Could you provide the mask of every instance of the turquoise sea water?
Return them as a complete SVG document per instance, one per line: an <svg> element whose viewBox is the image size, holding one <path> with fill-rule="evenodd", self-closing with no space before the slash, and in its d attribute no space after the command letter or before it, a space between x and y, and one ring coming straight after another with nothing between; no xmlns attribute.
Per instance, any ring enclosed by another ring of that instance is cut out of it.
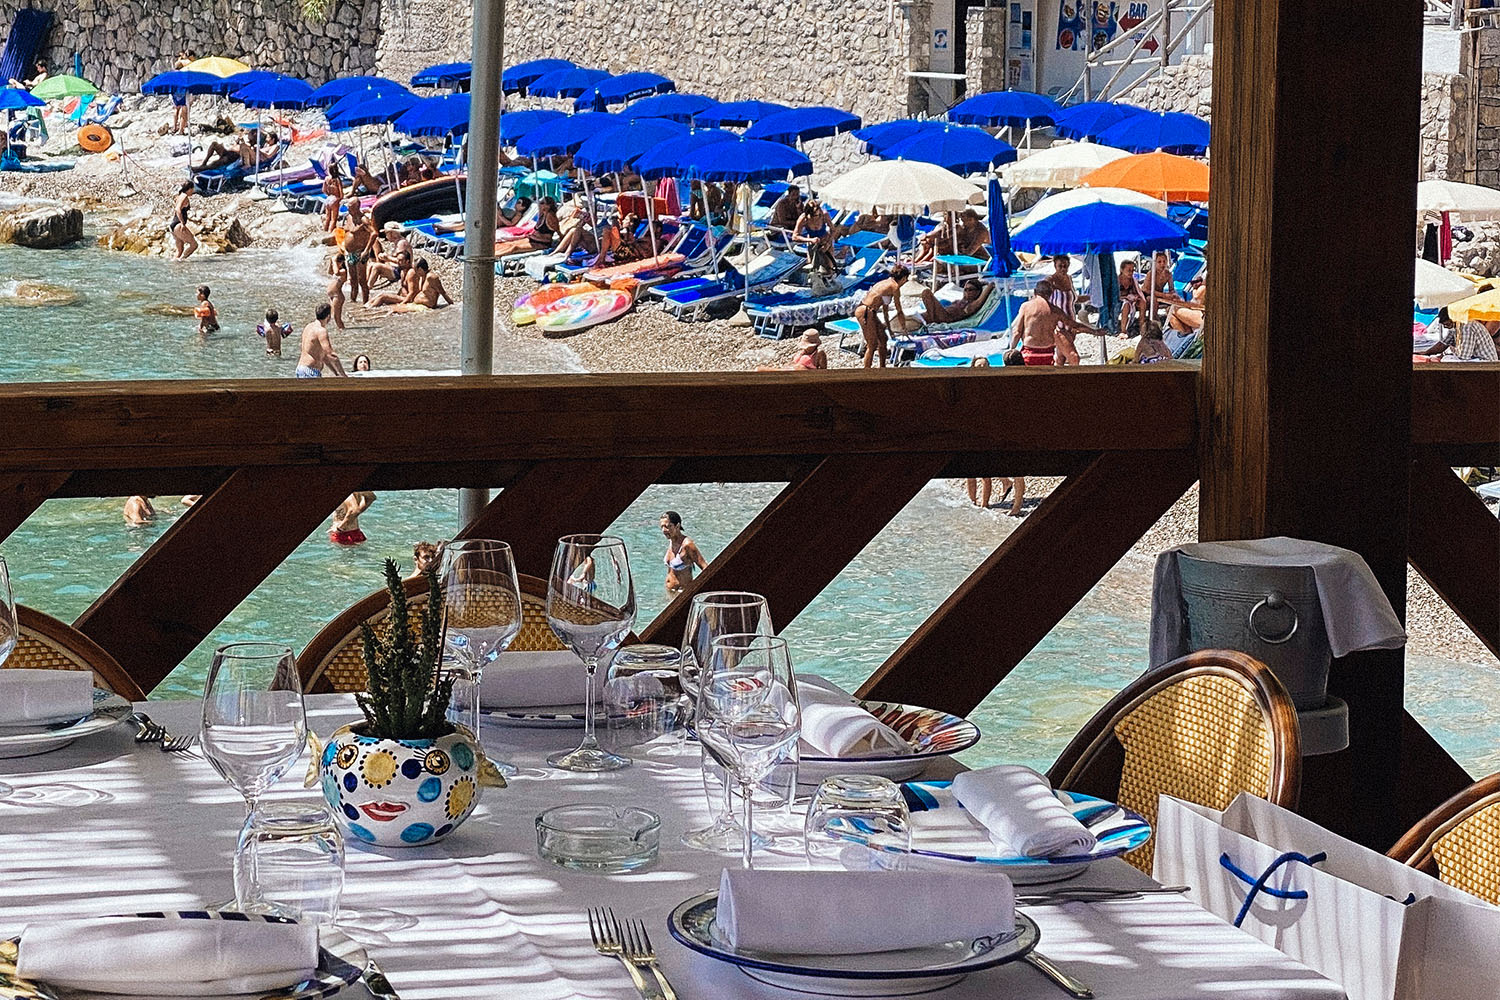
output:
<svg viewBox="0 0 1500 1000"><path fill-rule="evenodd" d="M300 327L323 292L315 253L252 251L180 264L88 249L45 254L0 246L0 381L189 377L288 377L297 358L267 359L253 328L268 305ZM880 664L1003 538L1001 519L974 511L948 484L933 484L913 501L799 618L783 625L800 667L854 686ZM972 764L1005 760L1045 767L1086 718L1146 664L1147 631L1142 601L1150 576L1150 559L1132 554L1090 593L973 715L986 737L965 759ZM361 523L371 541L353 549L332 547L323 529L315 532L152 694L156 697L196 697L213 645L242 637L283 640L299 648L332 616L378 586L383 557L409 564L412 542L445 538L455 530L456 499L450 490L382 494ZM162 514L150 527L128 528L121 517L122 498L49 501L2 545L20 600L66 620L74 619L156 539L182 511L175 496L156 499ZM666 507L682 512L689 531L711 559L776 494L779 484L653 486L612 527L629 542L644 622L666 604L657 518ZM1411 710L1476 774L1500 769L1500 673L1490 667L1411 656L1407 661ZM347 364L357 352L371 353L377 367L439 369L457 367L458 311L366 322L356 313L336 345ZM566 347L497 335L497 369L514 372L578 369ZM197 340L190 317L166 315L162 306L190 306L196 284L210 283L224 330L204 343ZM40 282L79 299L68 305L25 307L14 304L22 285ZM1006 628L1007 607L998 606L988 629ZM1046 581L1017 581L1017 606L1027 586Z"/></svg>

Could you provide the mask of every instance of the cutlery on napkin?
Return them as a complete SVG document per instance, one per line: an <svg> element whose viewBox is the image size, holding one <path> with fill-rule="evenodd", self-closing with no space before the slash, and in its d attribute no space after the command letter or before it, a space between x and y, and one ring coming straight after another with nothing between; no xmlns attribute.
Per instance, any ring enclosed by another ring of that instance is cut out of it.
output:
<svg viewBox="0 0 1500 1000"><path fill-rule="evenodd" d="M0 671L0 727L17 727L72 721L90 715L93 710L93 675L91 671L14 668Z"/></svg>
<svg viewBox="0 0 1500 1000"><path fill-rule="evenodd" d="M482 707L496 709L514 709L578 704L582 697L585 667L583 661L569 650L506 652L484 668L480 686L480 702ZM594 687L596 698L602 696L603 680L601 676Z"/></svg>
<svg viewBox="0 0 1500 1000"><path fill-rule="evenodd" d="M968 873L726 869L722 872L715 924L733 950L785 954L826 955L871 953L1015 934L1014 888L1003 874L987 878L980 893ZM788 919L788 901L796 901L796 919Z"/></svg>
<svg viewBox="0 0 1500 1000"><path fill-rule="evenodd" d="M1096 847L1097 839L1057 798L1046 778L1030 768L1018 765L999 765L956 775L951 785L951 791L970 816L988 830L992 836L1026 857L1039 858L1086 855Z"/></svg>
<svg viewBox="0 0 1500 1000"><path fill-rule="evenodd" d="M815 675L800 675L796 681L802 716L802 740L819 754L835 757L887 756L910 753L912 748L910 743L859 705L852 694L825 678Z"/></svg>
<svg viewBox="0 0 1500 1000"><path fill-rule="evenodd" d="M185 919L166 917L106 917L31 924L24 929L19 942L18 975L55 987L121 995L207 997L275 991L311 977L319 964L316 925L261 920Z"/></svg>

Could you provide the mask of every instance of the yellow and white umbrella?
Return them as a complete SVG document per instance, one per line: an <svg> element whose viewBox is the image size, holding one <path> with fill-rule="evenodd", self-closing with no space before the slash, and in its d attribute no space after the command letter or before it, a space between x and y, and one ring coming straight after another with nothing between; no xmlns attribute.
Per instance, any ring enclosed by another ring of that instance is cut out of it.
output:
<svg viewBox="0 0 1500 1000"><path fill-rule="evenodd" d="M252 68L241 61L221 56L212 56L195 60L182 68L186 70L206 73L224 78L248 71Z"/></svg>
<svg viewBox="0 0 1500 1000"><path fill-rule="evenodd" d="M1500 321L1500 289L1493 288L1451 303L1447 307L1449 315L1454 321L1460 323L1472 321Z"/></svg>
<svg viewBox="0 0 1500 1000"><path fill-rule="evenodd" d="M1419 308L1432 309L1447 306L1474 295L1476 285L1470 278L1422 258L1417 258L1414 285L1414 300Z"/></svg>
<svg viewBox="0 0 1500 1000"><path fill-rule="evenodd" d="M1021 159L1001 168L1001 182L1011 188L1047 189L1076 187L1083 177L1107 164L1130 155L1127 151L1110 146L1091 143L1063 143L1029 153L1023 153Z"/></svg>

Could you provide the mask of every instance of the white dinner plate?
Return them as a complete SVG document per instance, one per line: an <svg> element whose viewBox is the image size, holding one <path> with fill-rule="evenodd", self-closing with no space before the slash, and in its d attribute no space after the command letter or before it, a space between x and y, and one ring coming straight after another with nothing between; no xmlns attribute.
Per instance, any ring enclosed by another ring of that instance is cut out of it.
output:
<svg viewBox="0 0 1500 1000"><path fill-rule="evenodd" d="M894 781L903 781L922 773L934 761L971 748L981 740L980 729L970 720L935 709L889 702L862 700L857 703L907 741L911 748L909 753L846 757L830 757L804 751L801 755L798 771L798 784L815 784L833 774L861 774L882 776Z"/></svg>
<svg viewBox="0 0 1500 1000"><path fill-rule="evenodd" d="M570 705L540 706L518 708L481 707L480 711L484 720L496 725L518 728L581 729L584 725L584 706L580 703ZM605 718L602 706L596 711L595 722L601 726Z"/></svg>
<svg viewBox="0 0 1500 1000"><path fill-rule="evenodd" d="M70 722L55 723L44 726L0 727L0 758L13 758L31 756L59 749L78 739L107 731L129 718L133 708L130 703L117 695L96 687L93 692L93 711L88 715Z"/></svg>

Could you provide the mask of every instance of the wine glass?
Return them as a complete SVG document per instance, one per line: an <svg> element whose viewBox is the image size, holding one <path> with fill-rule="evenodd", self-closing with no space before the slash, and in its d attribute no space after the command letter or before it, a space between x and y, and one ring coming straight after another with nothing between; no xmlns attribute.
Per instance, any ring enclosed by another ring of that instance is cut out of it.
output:
<svg viewBox="0 0 1500 1000"><path fill-rule="evenodd" d="M0 555L0 667L2 667L17 645L19 632L18 620L6 562ZM0 799L10 795L15 789L0 781Z"/></svg>
<svg viewBox="0 0 1500 1000"><path fill-rule="evenodd" d="M696 701L699 691L698 680L702 664L708 662L714 641L723 636L748 633L772 635L774 631L767 599L759 594L735 591L715 591L696 594L691 600L682 644L681 681L683 689ZM745 833L735 818L732 803L733 783L724 780L722 807L710 825L684 834L680 841L689 848L722 854L732 854L741 850ZM718 790L716 784L705 777L705 791L711 796Z"/></svg>
<svg viewBox="0 0 1500 1000"><path fill-rule="evenodd" d="M565 770L585 772L610 771L629 766L629 758L605 751L595 736L595 676L601 656L618 649L635 621L636 599L625 543L620 538L595 534L574 534L560 538L556 547L549 579L546 613L551 630L586 664L583 738L578 748L548 756L548 763Z"/></svg>
<svg viewBox="0 0 1500 1000"><path fill-rule="evenodd" d="M511 547L504 542L487 539L465 539L446 543L440 571L445 619L444 672L455 679L449 713L451 722L470 728L473 739L480 744L480 690L484 668L495 661L519 633L524 622L521 595ZM518 772L514 765L496 761L497 767L509 776Z"/></svg>
<svg viewBox="0 0 1500 1000"><path fill-rule="evenodd" d="M245 798L247 818L256 807L260 796L296 763L306 742L307 726L301 686L291 648L283 645L259 642L237 642L220 646L214 654L203 697L201 741L203 754L216 771Z"/></svg>
<svg viewBox="0 0 1500 1000"><path fill-rule="evenodd" d="M704 749L739 782L744 812L743 825L747 835L742 840L742 860L746 869L753 868L753 787L793 754L801 734L801 717L792 665L787 642L780 637L749 633L723 636L714 642L708 661L701 666L696 729Z"/></svg>

